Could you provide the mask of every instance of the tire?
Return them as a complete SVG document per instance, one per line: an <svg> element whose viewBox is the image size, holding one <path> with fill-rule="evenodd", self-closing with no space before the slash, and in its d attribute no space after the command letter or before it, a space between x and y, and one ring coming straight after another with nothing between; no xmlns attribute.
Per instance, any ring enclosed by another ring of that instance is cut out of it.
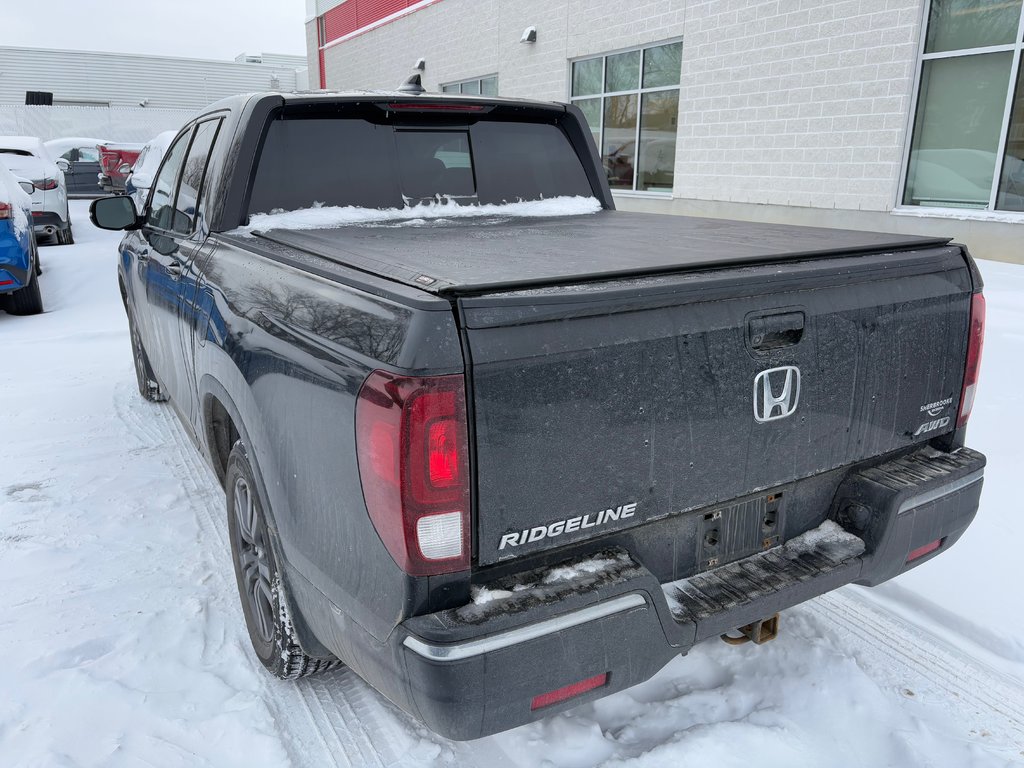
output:
<svg viewBox="0 0 1024 768"><path fill-rule="evenodd" d="M295 635L288 609L286 596L264 512L265 508L253 470L242 442L238 440L233 447L228 460L225 481L230 545L236 580L246 625L254 651L265 668L281 680L297 679L338 667L342 663L335 658L313 658L305 653Z"/></svg>
<svg viewBox="0 0 1024 768"><path fill-rule="evenodd" d="M138 389L143 398L152 402L163 402L168 400L167 394L163 392L153 371L146 352L131 313L129 309L128 314L130 337Z"/></svg>
<svg viewBox="0 0 1024 768"><path fill-rule="evenodd" d="M28 272L30 282L25 286L7 295L4 307L9 314L23 316L40 314L44 311L38 278L34 264L30 264Z"/></svg>
<svg viewBox="0 0 1024 768"><path fill-rule="evenodd" d="M38 245L34 231L30 233L31 251L35 261L35 273L37 276L42 274L43 272L39 255Z"/></svg>
<svg viewBox="0 0 1024 768"><path fill-rule="evenodd" d="M58 245L73 245L74 241L71 221L69 220L64 228L58 230L56 236Z"/></svg>

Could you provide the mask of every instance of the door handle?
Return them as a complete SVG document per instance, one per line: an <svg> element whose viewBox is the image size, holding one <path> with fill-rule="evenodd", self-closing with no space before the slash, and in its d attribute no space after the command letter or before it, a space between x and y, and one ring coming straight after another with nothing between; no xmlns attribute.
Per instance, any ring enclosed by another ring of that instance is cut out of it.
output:
<svg viewBox="0 0 1024 768"><path fill-rule="evenodd" d="M183 270L184 266L182 263L176 260L172 259L167 266L167 272L173 276L180 276Z"/></svg>
<svg viewBox="0 0 1024 768"><path fill-rule="evenodd" d="M748 337L751 349L760 352L765 352L799 344L804 331L805 317L802 311L756 317L748 321Z"/></svg>

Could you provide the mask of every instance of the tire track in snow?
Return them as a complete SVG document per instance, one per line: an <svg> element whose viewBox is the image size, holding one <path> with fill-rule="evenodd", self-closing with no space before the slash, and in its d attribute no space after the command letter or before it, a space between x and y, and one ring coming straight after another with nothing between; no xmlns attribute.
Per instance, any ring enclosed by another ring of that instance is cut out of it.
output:
<svg viewBox="0 0 1024 768"><path fill-rule="evenodd" d="M349 670L343 669L299 681L277 681L268 679L260 664L249 656L254 675L262 678L263 699L281 729L281 738L295 766L376 766L386 768L402 764L394 747L411 742L410 726L403 727L395 718L409 719ZM196 518L209 560L222 597L217 609L228 609L232 615L226 617L226 625L233 628L237 647L248 650L249 641L240 607L237 603L237 589L230 566L225 503L221 487L187 435L170 406L131 401L138 396L134 389L126 386L115 391L113 408L141 449L164 448L168 451L168 467L182 482L182 490Z"/></svg>
<svg viewBox="0 0 1024 768"><path fill-rule="evenodd" d="M822 596L797 608L814 617L821 628L836 635L833 642L854 657L869 676L881 685L887 686L916 699L927 698L926 706L941 706L976 735L990 734L1024 752L1024 694L997 671L924 629L848 588Z"/></svg>

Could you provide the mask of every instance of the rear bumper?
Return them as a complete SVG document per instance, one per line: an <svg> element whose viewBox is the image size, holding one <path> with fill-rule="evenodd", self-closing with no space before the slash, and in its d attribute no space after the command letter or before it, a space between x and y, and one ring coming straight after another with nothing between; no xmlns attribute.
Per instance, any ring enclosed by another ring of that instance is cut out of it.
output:
<svg viewBox="0 0 1024 768"><path fill-rule="evenodd" d="M458 740L474 739L512 728L644 682L670 661L703 640L759 620L849 583L876 585L943 552L955 543L977 514L985 456L968 449L945 453L926 447L901 458L848 471L817 504L813 517L801 516L798 530L811 529L776 546L777 539L764 539L766 549L671 583L662 583L621 544L595 544L590 553L576 550L576 559L546 567L512 573L486 585L496 599L409 618L384 637L373 635L292 568L286 566L288 587L297 604L294 619L310 650L334 653L387 698L440 734ZM558 703L537 702L537 697L594 678L602 684ZM667 537L665 547L695 546L695 540ZM688 527L708 518L707 510L697 510ZM761 509L745 502L736 508Z"/></svg>
<svg viewBox="0 0 1024 768"><path fill-rule="evenodd" d="M763 618L848 583L876 585L944 551L958 539L975 516L980 497L985 457L966 448L952 455L925 449L910 456L853 474L841 485L824 527L783 545L672 584L659 584L652 574L625 553L604 552L599 555L615 562L601 578L586 577L581 587L568 583L562 595L532 599L515 596L486 605L465 607L406 620L389 640L400 680L391 679L379 685L394 701L439 733L453 739L473 739L513 727L644 682L677 655L701 641ZM534 710L536 696L606 673L604 685L569 700ZM936 549L908 563L911 552L938 540Z"/></svg>
<svg viewBox="0 0 1024 768"><path fill-rule="evenodd" d="M66 222L56 211L34 211L32 214L32 222L34 231L39 234L54 234L57 229L62 229L66 226Z"/></svg>

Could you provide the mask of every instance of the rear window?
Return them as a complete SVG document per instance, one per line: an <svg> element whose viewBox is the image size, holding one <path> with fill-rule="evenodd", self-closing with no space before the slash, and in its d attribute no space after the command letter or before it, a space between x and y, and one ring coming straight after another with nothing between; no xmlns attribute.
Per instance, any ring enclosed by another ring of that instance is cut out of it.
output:
<svg viewBox="0 0 1024 768"><path fill-rule="evenodd" d="M249 214L296 210L320 205L371 208L399 208L434 199L448 199L460 204L497 204L562 196L593 196L593 192L581 163L564 133L556 124L481 120L471 125L394 125L353 118L320 117L276 119L269 125L250 195Z"/></svg>

